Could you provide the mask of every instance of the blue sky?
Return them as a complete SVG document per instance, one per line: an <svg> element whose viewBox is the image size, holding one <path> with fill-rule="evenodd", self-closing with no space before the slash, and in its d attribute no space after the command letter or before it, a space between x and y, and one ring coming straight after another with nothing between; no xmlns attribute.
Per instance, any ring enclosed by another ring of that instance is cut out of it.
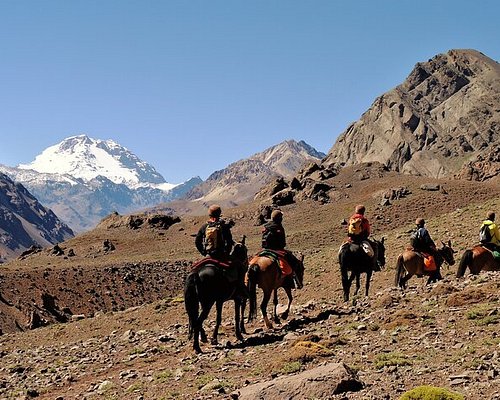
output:
<svg viewBox="0 0 500 400"><path fill-rule="evenodd" d="M320 151L328 152L339 134L368 108L376 97L402 82L416 63L453 48L474 48L496 60L500 60L500 3L496 0L474 1L424 1L396 0L392 1L276 0L131 1L81 0L42 1L2 0L0 4L0 163L12 166L30 161L45 148L71 136L83 133L95 138L115 140L151 164L170 182L177 183L197 175L204 179L213 171L287 139L304 140Z"/></svg>

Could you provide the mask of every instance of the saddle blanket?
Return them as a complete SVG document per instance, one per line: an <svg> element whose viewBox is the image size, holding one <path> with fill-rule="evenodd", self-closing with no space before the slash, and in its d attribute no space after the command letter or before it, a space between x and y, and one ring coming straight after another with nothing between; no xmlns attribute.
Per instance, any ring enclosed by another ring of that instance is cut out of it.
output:
<svg viewBox="0 0 500 400"><path fill-rule="evenodd" d="M191 269L192 271L196 271L208 264L213 265L214 265L221 268L226 269L230 268L232 266L228 263L226 263L216 259L210 257L206 257L198 261L191 265Z"/></svg>

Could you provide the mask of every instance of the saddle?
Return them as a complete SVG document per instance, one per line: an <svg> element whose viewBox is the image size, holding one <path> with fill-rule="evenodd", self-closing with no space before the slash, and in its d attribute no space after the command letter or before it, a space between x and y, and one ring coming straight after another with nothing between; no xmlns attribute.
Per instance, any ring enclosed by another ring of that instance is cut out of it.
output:
<svg viewBox="0 0 500 400"><path fill-rule="evenodd" d="M278 265L281 273L285 276L290 275L294 272L293 271L289 263L285 260L286 251L282 250L273 250L265 249L261 251L251 259L250 264L254 262L256 258L261 257L266 257L270 259Z"/></svg>

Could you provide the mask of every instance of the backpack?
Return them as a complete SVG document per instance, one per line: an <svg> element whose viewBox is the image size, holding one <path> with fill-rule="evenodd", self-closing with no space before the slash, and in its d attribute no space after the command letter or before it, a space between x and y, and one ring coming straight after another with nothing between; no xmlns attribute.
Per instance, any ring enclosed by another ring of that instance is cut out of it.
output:
<svg viewBox="0 0 500 400"><path fill-rule="evenodd" d="M416 249L420 248L421 243L421 239L419 234L419 230L418 229L414 231L413 231L410 236L410 243L413 248Z"/></svg>
<svg viewBox="0 0 500 400"><path fill-rule="evenodd" d="M484 225L480 228L479 235L479 242L483 244L491 242L492 236L491 237L491 232L489 228L489 225Z"/></svg>
<svg viewBox="0 0 500 400"><path fill-rule="evenodd" d="M362 232L362 223L363 221L361 217L356 217L350 219L348 227L348 235L360 235Z"/></svg>
<svg viewBox="0 0 500 400"><path fill-rule="evenodd" d="M220 220L215 222L208 222L205 232L204 247L207 253L210 253L216 251L223 246L222 230Z"/></svg>

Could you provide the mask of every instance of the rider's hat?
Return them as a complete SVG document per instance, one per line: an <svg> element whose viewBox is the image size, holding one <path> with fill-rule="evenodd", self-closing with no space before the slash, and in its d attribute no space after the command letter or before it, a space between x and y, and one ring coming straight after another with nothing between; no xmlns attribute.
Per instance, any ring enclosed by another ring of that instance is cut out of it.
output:
<svg viewBox="0 0 500 400"><path fill-rule="evenodd" d="M213 204L215 205L211 205L208 210L208 215L211 217L220 217L222 210L221 212L221 208L219 205Z"/></svg>
<svg viewBox="0 0 500 400"><path fill-rule="evenodd" d="M355 208L355 213L359 214L364 215L365 211L365 206L363 205L357 205Z"/></svg>
<svg viewBox="0 0 500 400"><path fill-rule="evenodd" d="M488 211L487 218L489 220L494 221L495 219L495 212L490 211L489 213Z"/></svg>
<svg viewBox="0 0 500 400"><path fill-rule="evenodd" d="M283 215L282 211L278 210L273 210L271 214L271 219L274 221L281 221L283 217Z"/></svg>
<svg viewBox="0 0 500 400"><path fill-rule="evenodd" d="M415 222L417 226L418 224L419 226L422 225L422 227L425 223L425 220L422 218L417 218Z"/></svg>

